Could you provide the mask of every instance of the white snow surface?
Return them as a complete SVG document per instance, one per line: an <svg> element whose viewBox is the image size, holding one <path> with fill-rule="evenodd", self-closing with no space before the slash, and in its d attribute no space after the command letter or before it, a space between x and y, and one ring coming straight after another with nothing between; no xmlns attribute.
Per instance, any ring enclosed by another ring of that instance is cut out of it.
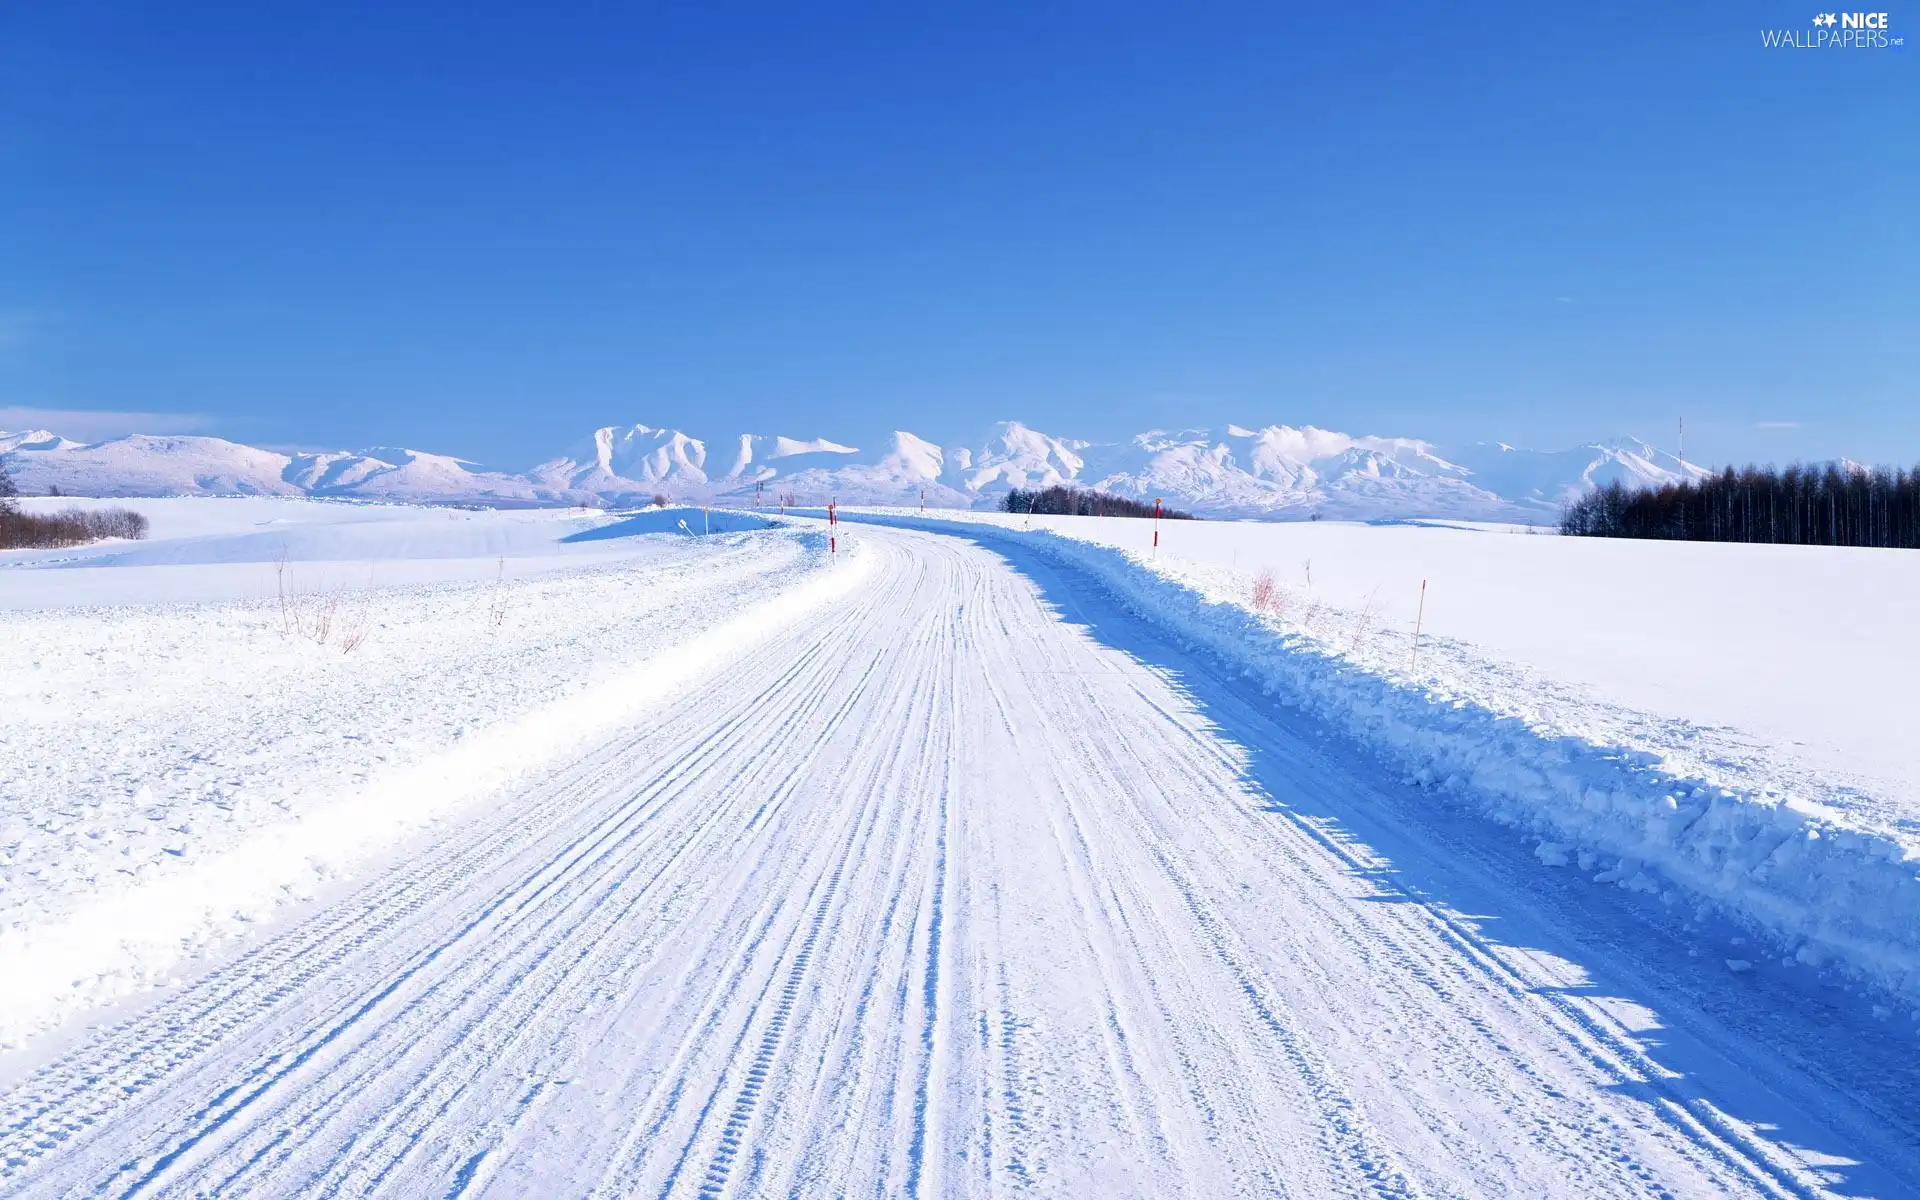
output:
<svg viewBox="0 0 1920 1200"><path fill-rule="evenodd" d="M81 557L0 567L0 595L34 606L0 613L0 1042L12 1045L65 1016L167 979L183 957L272 916L278 903L298 898L612 726L639 719L695 675L712 670L853 580L853 567L828 577L823 538L727 513L714 523L737 531L689 538L676 529L688 509L623 516L460 512L293 501L204 499L139 502L155 521L154 542L94 545ZM154 592L193 593L176 579L208 574L197 603L149 604Z"/></svg>
<svg viewBox="0 0 1920 1200"><path fill-rule="evenodd" d="M731 457L681 430L642 424L604 427L522 474L486 469L460 459L397 447L291 455L205 437L130 437L84 446L41 431L0 437L0 457L28 492L120 496L205 494L300 495L493 505L640 504L659 494L686 503L735 503L770 493L810 504L924 504L940 508L991 507L1011 488L1063 485L1094 488L1217 516L1382 518L1552 519L1566 500L1593 485L1614 481L1656 483L1700 474L1700 469L1630 438L1543 453L1495 443L1445 451L1417 438L1359 436L1292 425L1147 431L1120 442L1100 443L1043 433L1016 421L1005 421L976 443L947 446L898 430L871 462L853 461L859 449L823 439L738 434Z"/></svg>
<svg viewBox="0 0 1920 1200"><path fill-rule="evenodd" d="M622 516L610 527L608 514L597 509L488 510L283 498L177 498L110 500L28 497L20 502L31 511L55 511L70 506L131 508L149 517L150 537L139 542L108 541L72 548L0 551L0 610L273 598L279 591L277 565L284 560L296 585L311 592L405 584L519 578L538 572L624 560L634 552L628 533L674 533L685 519L691 531L737 532L766 524L750 514L675 508Z"/></svg>
<svg viewBox="0 0 1920 1200"><path fill-rule="evenodd" d="M396 859L276 934L249 939L141 1009L83 1036L0 1091L0 1186L10 1194L1198 1196L1797 1196L1910 1194L1920 1180L1912 1033L1867 999L1775 963L1760 938L1702 917L1681 926L1657 898L1580 879L1547 861L1588 862L1589 850L1555 844L1528 854L1504 831L1379 768L1395 738L1469 733L1476 718L1401 706L1371 673L1093 542L948 523L939 533L846 524L839 536L850 559L807 569L801 593L777 587L788 552L817 565L818 530L649 540L632 562L528 580L527 636L586 642L482 668L477 678L565 675L564 658L614 648L758 577L777 602L728 610L783 616L724 660L692 664L669 701L607 713L596 689L570 711L605 717L564 754L409 841ZM484 585L411 592L450 634L482 641ZM443 767L550 745L518 727L467 736ZM356 677L300 698L330 711L334 693L385 708ZM423 702L473 687L458 659ZM225 737L261 710L223 704ZM360 815L378 818L416 793L408 787ZM1369 687L1380 721L1351 719ZM737 646L729 625L692 643Z"/></svg>
<svg viewBox="0 0 1920 1200"><path fill-rule="evenodd" d="M1920 662L1920 636L1904 599L1920 593L1920 556L1880 550L1649 542L1536 535L1526 527L1161 521L1156 550L1153 521L971 514L944 518L1035 543L1098 578L1141 612L1259 678L1276 698L1326 718L1422 786L1461 796L1498 820L1544 836L1542 860L1563 865L1576 850L1589 874L1678 903L1706 901L1771 936L1794 962L1837 965L1920 1002L1920 756L1896 663ZM1275 581L1274 605L1253 612L1253 588L1263 571Z"/></svg>

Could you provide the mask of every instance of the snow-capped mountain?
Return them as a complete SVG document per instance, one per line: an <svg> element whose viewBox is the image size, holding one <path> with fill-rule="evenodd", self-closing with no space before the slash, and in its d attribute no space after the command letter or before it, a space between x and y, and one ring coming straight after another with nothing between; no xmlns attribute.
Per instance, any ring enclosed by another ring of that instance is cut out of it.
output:
<svg viewBox="0 0 1920 1200"><path fill-rule="evenodd" d="M1477 485L1519 503L1555 508L1591 488L1617 482L1630 486L1654 485L1686 478L1700 478L1711 473L1638 439L1625 438L1558 451L1525 451L1503 443L1484 443L1450 452L1450 457L1471 472Z"/></svg>
<svg viewBox="0 0 1920 1200"><path fill-rule="evenodd" d="M845 503L916 505L923 501L932 507L971 507L978 495L949 484L948 451L909 432L896 431L889 441L887 450L872 464L806 465L765 485L777 497L790 497L802 504L825 503L830 497Z"/></svg>
<svg viewBox="0 0 1920 1200"><path fill-rule="evenodd" d="M1438 456L1426 442L1398 438L1354 437L1313 427L1270 426L1257 430L1230 425L1222 438L1203 430L1149 432L1117 447L1086 447L1085 481L1101 490L1142 499L1158 496L1211 515L1261 517L1322 515L1363 518L1412 515L1511 515L1504 498L1470 482L1470 472Z"/></svg>
<svg viewBox="0 0 1920 1200"><path fill-rule="evenodd" d="M1087 463L1081 453L1091 445L1083 441L1061 439L1042 434L1014 421L998 424L987 442L977 449L958 448L953 452L951 468L959 489L973 495L1001 493L1010 488L1037 488L1077 482Z"/></svg>
<svg viewBox="0 0 1920 1200"><path fill-rule="evenodd" d="M1457 454L1416 439L1354 436L1307 426L1270 425L1256 430L1230 424L1222 437L1205 430L1149 431L1122 443L1098 443L1046 435L1017 422L1004 422L979 445L943 448L900 432L877 463L806 471L787 478L779 487L816 503L831 495L846 503L918 503L923 489L929 506L976 506L998 504L1009 490L1068 484L1144 499L1162 497L1177 506L1215 517L1371 519L1416 516L1537 520L1556 516L1563 502L1592 486L1614 481L1657 483L1705 473L1641 442L1625 440L1546 452L1479 446Z"/></svg>
<svg viewBox="0 0 1920 1200"><path fill-rule="evenodd" d="M856 449L821 438L803 440L779 436L739 435L731 465L723 474L710 470L721 460L710 460L706 443L678 431L635 424L629 427L602 427L561 455L535 466L527 475L541 488L558 496L589 497L610 503L643 503L656 495L705 496L752 487L817 462L859 453Z"/></svg>
<svg viewBox="0 0 1920 1200"><path fill-rule="evenodd" d="M555 458L539 464L528 473L534 481L557 493L576 492L604 496L617 502L642 501L658 491L705 491L709 482L706 470L707 452L705 443L679 432L637 424L627 428L603 427Z"/></svg>
<svg viewBox="0 0 1920 1200"><path fill-rule="evenodd" d="M663 495L679 501L881 504L973 507L1000 504L1009 489L1069 484L1140 498L1162 497L1175 506L1216 517L1367 519L1424 516L1543 520L1584 489L1609 482L1654 483L1705 473L1639 441L1621 440L1556 451L1529 451L1494 442L1443 452L1417 439L1349 435L1305 425L1148 432L1122 442L1100 443L1049 435L1017 422L1003 422L976 444L945 447L898 430L874 458L827 439L741 434L710 454L708 443L679 430L638 424L604 427L523 473L490 470L456 458L403 448L288 454L209 437L135 435L86 445L43 431L0 435L0 455L24 492L108 495L229 494L309 495L442 503L633 505Z"/></svg>
<svg viewBox="0 0 1920 1200"><path fill-rule="evenodd" d="M0 456L17 449L40 450L62 450L79 448L81 443L71 441L44 430L35 430L11 433L0 432Z"/></svg>

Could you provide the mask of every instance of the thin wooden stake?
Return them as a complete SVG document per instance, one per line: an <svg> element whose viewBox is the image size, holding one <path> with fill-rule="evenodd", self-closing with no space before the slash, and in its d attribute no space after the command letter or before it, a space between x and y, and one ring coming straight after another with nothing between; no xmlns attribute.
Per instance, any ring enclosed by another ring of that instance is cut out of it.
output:
<svg viewBox="0 0 1920 1200"><path fill-rule="evenodd" d="M1410 665L1410 671L1417 673L1417 659L1421 629L1424 613L1424 598L1427 585L1427 580L1423 578L1421 587L1412 652L1412 659Z"/></svg>

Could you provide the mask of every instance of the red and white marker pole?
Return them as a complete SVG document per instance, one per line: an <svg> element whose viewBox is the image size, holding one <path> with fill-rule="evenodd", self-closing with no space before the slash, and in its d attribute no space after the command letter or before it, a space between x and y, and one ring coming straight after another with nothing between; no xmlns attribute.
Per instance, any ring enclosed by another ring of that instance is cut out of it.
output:
<svg viewBox="0 0 1920 1200"><path fill-rule="evenodd" d="M1159 531L1158 526L1161 515L1161 498L1156 497L1155 504L1153 535L1153 548L1156 555L1159 542Z"/></svg>
<svg viewBox="0 0 1920 1200"><path fill-rule="evenodd" d="M830 555L837 555L837 501L830 501L828 507L830 531Z"/></svg>

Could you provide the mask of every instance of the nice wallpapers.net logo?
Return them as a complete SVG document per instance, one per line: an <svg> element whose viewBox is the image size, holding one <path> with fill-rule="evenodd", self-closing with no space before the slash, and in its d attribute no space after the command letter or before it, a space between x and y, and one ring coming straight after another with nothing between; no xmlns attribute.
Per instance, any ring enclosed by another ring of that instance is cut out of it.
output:
<svg viewBox="0 0 1920 1200"><path fill-rule="evenodd" d="M1767 29L1761 31L1763 48L1772 49L1810 49L1823 50L1846 49L1902 49L1905 44L1904 35L1891 32L1887 12L1821 12L1814 15L1809 29Z"/></svg>

